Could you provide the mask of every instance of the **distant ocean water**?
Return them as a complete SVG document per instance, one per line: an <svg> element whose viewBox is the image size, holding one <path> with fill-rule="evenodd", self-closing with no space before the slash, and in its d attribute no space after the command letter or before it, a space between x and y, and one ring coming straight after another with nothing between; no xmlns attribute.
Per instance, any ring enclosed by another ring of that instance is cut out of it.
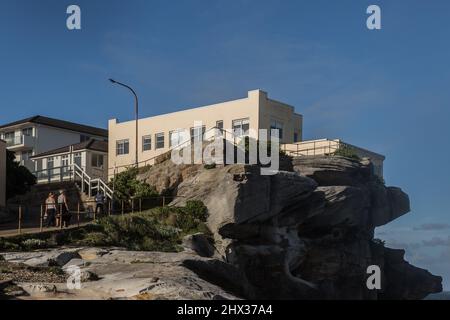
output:
<svg viewBox="0 0 450 320"><path fill-rule="evenodd" d="M450 300L450 291L446 291L439 293L435 294L431 294L424 299L427 300Z"/></svg>

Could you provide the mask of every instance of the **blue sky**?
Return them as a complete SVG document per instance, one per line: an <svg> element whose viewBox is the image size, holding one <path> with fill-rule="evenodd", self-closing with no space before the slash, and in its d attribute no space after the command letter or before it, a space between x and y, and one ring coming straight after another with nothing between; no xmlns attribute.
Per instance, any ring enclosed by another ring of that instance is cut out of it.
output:
<svg viewBox="0 0 450 320"><path fill-rule="evenodd" d="M133 118L132 101L127 92L108 83L106 78L113 77L133 85L139 94L143 117L245 96L248 90L259 88L269 92L270 97L290 103L305 117L304 138L336 137L387 155L385 177L388 184L402 187L411 197L412 212L378 231L378 236L387 240L388 245L407 248L407 257L412 263L444 276L446 289L450 289L450 223L448 201L450 193L449 139L450 101L450 1L433 0L432 4L422 1L349 1L316 1L214 0L164 1L140 0L131 1L71 0L0 0L0 124L37 114L105 127L109 118L128 120ZM382 31L369 31L366 27L366 8L371 4L378 4L382 10ZM82 9L82 31L66 30L66 7L77 3Z"/></svg>

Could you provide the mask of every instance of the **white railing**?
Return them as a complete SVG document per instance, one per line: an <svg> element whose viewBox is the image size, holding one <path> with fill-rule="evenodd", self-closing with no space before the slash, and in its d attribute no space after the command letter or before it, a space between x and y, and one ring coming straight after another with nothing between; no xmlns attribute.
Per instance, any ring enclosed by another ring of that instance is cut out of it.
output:
<svg viewBox="0 0 450 320"><path fill-rule="evenodd" d="M326 139L317 140L307 141L291 144L282 144L280 149L290 156L296 157L297 156L312 156L327 155L331 155L347 145L341 141L337 139L332 140Z"/></svg>
<svg viewBox="0 0 450 320"><path fill-rule="evenodd" d="M76 164L65 166L45 169L33 172L33 173L37 178L37 184L80 180L81 186L81 191L90 197L93 195L93 191L101 192L108 198L112 200L114 193L112 189L100 178L93 178L89 176L83 168Z"/></svg>
<svg viewBox="0 0 450 320"><path fill-rule="evenodd" d="M92 196L94 190L98 192L102 192L108 199L113 199L114 191L110 188L108 186L102 179L98 178L92 179L81 167L76 164L72 164L74 177L78 176L81 181L81 191L85 193L90 197ZM86 190L86 185L87 187L87 193Z"/></svg>

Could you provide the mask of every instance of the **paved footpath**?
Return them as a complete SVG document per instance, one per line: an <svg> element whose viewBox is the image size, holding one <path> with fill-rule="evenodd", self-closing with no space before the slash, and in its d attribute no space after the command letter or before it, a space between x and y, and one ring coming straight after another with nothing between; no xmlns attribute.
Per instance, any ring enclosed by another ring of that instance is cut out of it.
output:
<svg viewBox="0 0 450 320"><path fill-rule="evenodd" d="M19 235L18 229L16 228L11 228L13 229L0 230L0 237L6 238L9 237L13 237ZM66 228L62 229L58 227L54 227L48 228L44 227L42 231L42 233L55 231L62 230L73 229L78 228L78 224L74 224ZM22 228L20 234L36 234L41 233L39 227L30 227L26 228ZM80 227L88 224L91 222L83 222L85 223L80 223Z"/></svg>

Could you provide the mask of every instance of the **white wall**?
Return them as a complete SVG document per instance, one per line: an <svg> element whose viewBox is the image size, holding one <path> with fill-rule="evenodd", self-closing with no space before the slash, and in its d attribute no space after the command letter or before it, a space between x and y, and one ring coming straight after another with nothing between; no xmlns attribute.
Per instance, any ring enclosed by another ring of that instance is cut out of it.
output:
<svg viewBox="0 0 450 320"><path fill-rule="evenodd" d="M27 123L9 128L11 129L5 128L1 130L2 135L7 132L14 132L16 137L22 136L22 129L29 128L33 128L33 135L34 139L28 139L33 142L24 148L17 148L13 150L16 152L16 161L22 161L21 152L27 150L32 150L34 155L73 144L80 143L80 139L81 135L88 135L83 133L62 129L38 124L32 123ZM106 139L105 137L89 135L89 137L102 141Z"/></svg>
<svg viewBox="0 0 450 320"><path fill-rule="evenodd" d="M82 133L70 131L62 129L50 127L39 125L37 125L36 136L35 154L37 154L55 149L73 144L80 143L80 137ZM89 136L98 140L103 140L106 138L95 136Z"/></svg>

